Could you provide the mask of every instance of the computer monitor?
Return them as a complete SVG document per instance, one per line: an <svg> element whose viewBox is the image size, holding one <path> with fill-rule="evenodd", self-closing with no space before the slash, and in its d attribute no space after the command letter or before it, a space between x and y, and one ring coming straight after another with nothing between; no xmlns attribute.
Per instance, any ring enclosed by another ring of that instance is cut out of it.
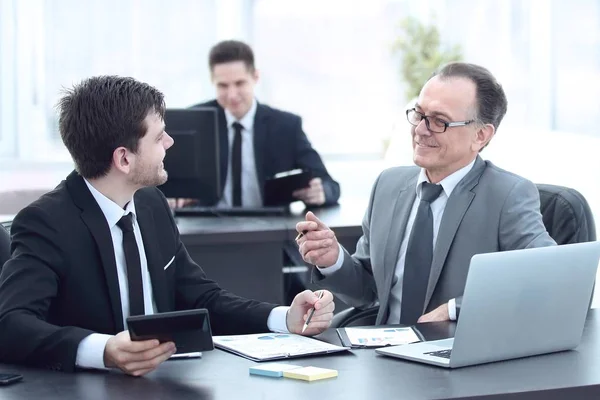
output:
<svg viewBox="0 0 600 400"><path fill-rule="evenodd" d="M166 131L174 140L173 146L167 150L163 165L168 173L168 180L165 184L158 186L167 198L188 198L197 199L200 205L209 206L216 204L221 197L222 191L220 178L218 116L216 108L208 107L199 107L188 109L166 109L165 118Z"/></svg>

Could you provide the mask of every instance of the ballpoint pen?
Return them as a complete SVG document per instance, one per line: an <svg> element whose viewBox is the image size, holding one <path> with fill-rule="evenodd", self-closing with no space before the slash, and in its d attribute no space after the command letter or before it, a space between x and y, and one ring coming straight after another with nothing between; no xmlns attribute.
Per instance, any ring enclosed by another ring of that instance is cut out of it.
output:
<svg viewBox="0 0 600 400"><path fill-rule="evenodd" d="M306 329L307 329L308 325L312 318L314 314L315 310L314 305L313 307L310 311L309 315L303 326L302 331L303 334ZM319 301L323 296L324 292L321 290L318 296Z"/></svg>
<svg viewBox="0 0 600 400"><path fill-rule="evenodd" d="M298 240L308 232L307 230L304 230L298 234L295 239L296 241Z"/></svg>

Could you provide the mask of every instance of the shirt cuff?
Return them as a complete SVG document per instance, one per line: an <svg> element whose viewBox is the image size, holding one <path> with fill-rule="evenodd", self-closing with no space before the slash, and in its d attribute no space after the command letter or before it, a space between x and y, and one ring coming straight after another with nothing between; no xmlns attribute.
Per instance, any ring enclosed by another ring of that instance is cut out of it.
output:
<svg viewBox="0 0 600 400"><path fill-rule="evenodd" d="M329 267L321 267L317 266L317 268L322 275L326 276L330 276L341 268L344 260L344 251L341 245L338 242L338 246L339 250L338 258L335 264Z"/></svg>
<svg viewBox="0 0 600 400"><path fill-rule="evenodd" d="M457 320L456 313L456 302L455 298L448 300L448 311L450 320L455 321Z"/></svg>
<svg viewBox="0 0 600 400"><path fill-rule="evenodd" d="M273 332L284 333L289 333L287 326L287 313L290 307L284 306L280 306L274 308L269 315L267 322L268 329Z"/></svg>
<svg viewBox="0 0 600 400"><path fill-rule="evenodd" d="M107 341L113 336L109 335L93 333L89 335L80 342L77 351L76 360L76 364L78 367L85 368L102 369L107 370L104 363L104 352Z"/></svg>

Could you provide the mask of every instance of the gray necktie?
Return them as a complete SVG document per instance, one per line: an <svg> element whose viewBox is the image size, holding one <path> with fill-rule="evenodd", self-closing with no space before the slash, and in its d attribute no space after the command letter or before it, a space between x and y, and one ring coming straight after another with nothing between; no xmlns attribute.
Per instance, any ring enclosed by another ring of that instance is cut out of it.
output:
<svg viewBox="0 0 600 400"><path fill-rule="evenodd" d="M421 198L416 216L410 236L406 252L404 269L400 320L401 324L411 325L416 323L418 318L422 315L433 256L433 216L430 206L431 202L438 198L442 190L442 186L424 182L421 189Z"/></svg>

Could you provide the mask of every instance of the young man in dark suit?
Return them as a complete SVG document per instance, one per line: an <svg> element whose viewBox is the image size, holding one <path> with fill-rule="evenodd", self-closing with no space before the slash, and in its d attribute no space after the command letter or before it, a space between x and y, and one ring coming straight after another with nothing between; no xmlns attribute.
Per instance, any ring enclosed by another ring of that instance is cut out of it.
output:
<svg viewBox="0 0 600 400"><path fill-rule="evenodd" d="M194 106L213 107L218 108L219 122L221 171L223 195L219 205L224 207L239 206L263 206L263 188L265 180L277 173L299 168L310 170L314 176L308 187L295 191L294 197L309 206L319 206L335 204L340 196L339 184L331 178L319 155L312 147L302 128L302 122L299 116L258 103L254 94L254 89L259 77L254 61L253 51L248 45L239 41L229 40L218 43L210 50L209 63L212 81L216 88L217 99ZM233 195L236 178L231 165L241 158L241 198L237 198ZM236 144L238 140L241 142L236 156ZM178 203L183 205L189 202L184 200Z"/></svg>
<svg viewBox="0 0 600 400"><path fill-rule="evenodd" d="M74 159L77 171L72 173L53 191L45 195L17 215L12 226L12 257L4 266L0 275L0 360L40 366L57 370L71 371L76 368L117 368L130 375L143 375L153 370L176 351L174 343L159 344L157 340L131 341L125 319L132 315L200 308L208 308L214 334L239 334L271 330L301 333L305 317L312 306L317 310L305 334L317 334L329 326L334 308L331 293L326 292L320 301L310 290L300 293L289 308L241 298L227 292L205 276L203 270L191 260L183 244L166 200L156 186L168 180L162 161L173 140L165 130L163 119L165 108L163 94L154 88L131 78L104 76L87 79L67 92L59 103L59 127L62 139Z"/></svg>

